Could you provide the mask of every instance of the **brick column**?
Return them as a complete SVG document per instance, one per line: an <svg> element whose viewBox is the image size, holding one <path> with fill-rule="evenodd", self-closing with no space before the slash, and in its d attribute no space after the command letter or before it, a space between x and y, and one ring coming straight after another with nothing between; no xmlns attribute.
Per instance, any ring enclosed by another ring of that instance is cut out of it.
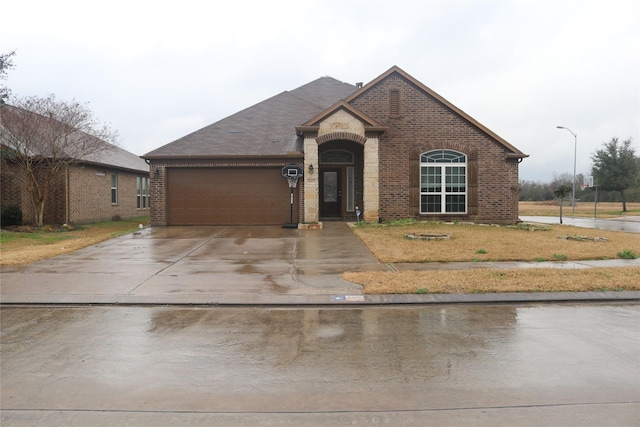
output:
<svg viewBox="0 0 640 427"><path fill-rule="evenodd" d="M166 177L166 169L165 165L155 163L151 163L150 170L150 215L151 225L160 225L167 226L166 209L166 187L165 183ZM155 177L155 170L158 169L159 173L158 177Z"/></svg>
<svg viewBox="0 0 640 427"><path fill-rule="evenodd" d="M364 148L364 173L363 180L364 184L363 205L363 220L366 222L378 222L379 216L379 142L378 138L367 138Z"/></svg>
<svg viewBox="0 0 640 427"><path fill-rule="evenodd" d="M314 137L305 137L304 145L304 216L301 222L309 224L317 224L319 221L319 181L318 177L319 173L318 146ZM314 173L309 173L309 167L313 165Z"/></svg>

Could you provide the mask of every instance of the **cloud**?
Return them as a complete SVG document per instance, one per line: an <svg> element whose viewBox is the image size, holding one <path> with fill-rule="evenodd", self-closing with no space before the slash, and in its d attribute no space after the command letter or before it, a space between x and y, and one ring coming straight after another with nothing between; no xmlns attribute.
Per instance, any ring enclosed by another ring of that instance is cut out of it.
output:
<svg viewBox="0 0 640 427"><path fill-rule="evenodd" d="M56 93L59 98L89 101L97 116L118 130L125 148L140 155L283 91L293 89L326 74L348 83L368 82L396 64L530 156L520 164L520 179L550 181L554 174L573 173L573 136L555 126L567 126L578 134L578 173L589 174L591 154L612 137L632 138L640 154L640 63L637 42L640 38L640 5L636 0L584 1L563 0L467 1L257 1L211 2L188 0L182 2L148 1L93 3L65 0L55 2L26 0L2 5L8 19L0 29L0 52L17 50L16 69L10 71L7 83L17 95Z"/></svg>

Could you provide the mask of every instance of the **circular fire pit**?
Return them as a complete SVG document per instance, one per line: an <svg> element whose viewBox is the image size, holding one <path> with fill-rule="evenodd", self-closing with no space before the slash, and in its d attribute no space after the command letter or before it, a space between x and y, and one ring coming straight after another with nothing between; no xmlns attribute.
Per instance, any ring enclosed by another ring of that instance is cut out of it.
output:
<svg viewBox="0 0 640 427"><path fill-rule="evenodd" d="M405 238L412 240L451 240L452 238L453 237L449 234L431 234L417 233L413 233L411 234L407 234L406 233Z"/></svg>

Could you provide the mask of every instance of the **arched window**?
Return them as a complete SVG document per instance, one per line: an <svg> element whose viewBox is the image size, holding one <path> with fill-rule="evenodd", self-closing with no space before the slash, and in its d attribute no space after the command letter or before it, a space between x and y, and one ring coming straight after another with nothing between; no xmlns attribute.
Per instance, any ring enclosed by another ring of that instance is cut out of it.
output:
<svg viewBox="0 0 640 427"><path fill-rule="evenodd" d="M320 164L353 164L353 154L347 151L343 150L331 150L320 153Z"/></svg>
<svg viewBox="0 0 640 427"><path fill-rule="evenodd" d="M467 158L465 154L450 150L434 150L421 154L420 159L420 213L427 214L454 213L466 213L467 209Z"/></svg>

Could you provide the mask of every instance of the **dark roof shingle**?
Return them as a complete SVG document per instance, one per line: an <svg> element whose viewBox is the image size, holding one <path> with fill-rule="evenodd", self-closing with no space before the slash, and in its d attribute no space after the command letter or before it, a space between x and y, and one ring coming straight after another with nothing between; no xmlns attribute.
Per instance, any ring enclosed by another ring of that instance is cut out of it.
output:
<svg viewBox="0 0 640 427"><path fill-rule="evenodd" d="M91 154L81 148L74 152L78 154L74 160L80 163L91 163L99 166L124 169L140 173L145 173L149 172L149 168L144 159L120 147L79 130L75 130L74 132L69 134L71 144L75 143L80 144L84 141L90 140L92 145L96 148L90 150ZM3 113L14 115L17 114L28 114L36 118L30 121L32 128L35 126L43 127L42 123L49 119L34 113L3 103L0 107L0 133L6 122L3 125ZM30 155L44 156L45 157L52 156L51 148L44 144L37 147L43 150L34 153L29 146L25 148L29 150ZM58 158L72 158L73 154L68 152L64 153L57 152Z"/></svg>
<svg viewBox="0 0 640 427"><path fill-rule="evenodd" d="M301 140L296 136L295 127L356 91L356 87L329 77L322 77L291 91L286 91L167 144L142 156L148 158L182 157L251 156L276 156L302 152Z"/></svg>

